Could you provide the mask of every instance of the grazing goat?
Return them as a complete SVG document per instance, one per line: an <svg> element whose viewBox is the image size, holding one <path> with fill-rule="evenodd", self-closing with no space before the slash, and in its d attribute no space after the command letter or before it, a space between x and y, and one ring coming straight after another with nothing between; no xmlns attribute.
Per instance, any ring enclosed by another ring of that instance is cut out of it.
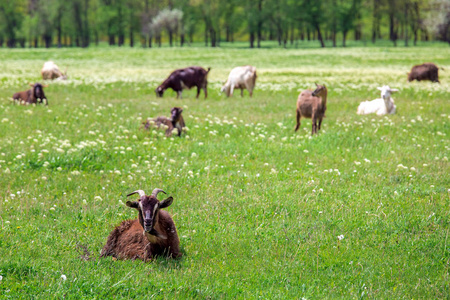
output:
<svg viewBox="0 0 450 300"><path fill-rule="evenodd" d="M156 90L156 94L158 97L162 97L165 90L171 87L177 94L177 98L182 98L182 89L189 89L195 86L197 87L197 93L196 98L198 99L200 93L200 89L204 89L205 99L207 98L207 76L211 68L208 68L208 70L196 66L192 66L187 68L175 70L170 75Z"/></svg>
<svg viewBox="0 0 450 300"><path fill-rule="evenodd" d="M146 120L143 124L146 129L149 129L152 124L156 125L158 129L162 126L167 128L166 131L166 136L171 136L174 129L177 129L178 135L179 136L181 136L182 131L185 126L184 120L182 116L182 113L183 109L179 107L173 107L171 110L171 117L169 118L161 116L153 119L151 120Z"/></svg>
<svg viewBox="0 0 450 300"><path fill-rule="evenodd" d="M375 113L380 116L388 114L396 114L396 106L393 99L391 98L391 94L398 91L398 89L392 89L386 85L382 87L377 87L377 89L381 91L381 98L376 99L371 101L365 101L360 103L357 110L357 114L362 115L370 114Z"/></svg>
<svg viewBox="0 0 450 300"><path fill-rule="evenodd" d="M414 80L420 81L425 80L429 80L433 82L438 82L439 84L438 73L438 69L439 69L435 64L431 63L425 63L421 65L417 65L413 66L410 73L408 73L408 81L410 82Z"/></svg>
<svg viewBox="0 0 450 300"><path fill-rule="evenodd" d="M67 70L63 73L62 73L57 65L52 61L49 61L45 62L41 71L42 78L45 80L49 79L51 80L55 79L60 80L66 80L67 78Z"/></svg>
<svg viewBox="0 0 450 300"><path fill-rule="evenodd" d="M230 73L227 81L223 87L222 86L221 92L225 92L228 97L232 96L234 89L241 89L241 98L243 95L243 90L246 89L249 91L250 97L252 97L253 91L255 84L257 76L256 72L256 68L248 65L249 66L242 66L232 69Z"/></svg>
<svg viewBox="0 0 450 300"><path fill-rule="evenodd" d="M166 193L160 189L154 189L150 196L146 195L143 190L137 190L127 195L139 194L140 198L138 201L127 201L126 205L137 210L139 214L137 219L124 221L112 231L108 237L107 241L101 252L101 257L112 256L118 259L140 259L144 261L150 260L158 256L166 256L172 258L177 258L182 256L179 247L179 240L174 222L168 212L160 210L171 205L174 199L171 196L164 200L158 202L157 197L159 192Z"/></svg>
<svg viewBox="0 0 450 300"><path fill-rule="evenodd" d="M47 87L47 85L43 85L39 83L38 83L33 84L31 83L29 84L32 88L28 90L15 93L13 96L14 105L16 100L18 100L20 104L21 103L26 104L32 104L43 103L44 98L47 106L48 104L48 100L45 95L44 92L43 87Z"/></svg>
<svg viewBox="0 0 450 300"><path fill-rule="evenodd" d="M302 117L312 119L312 135L318 132L316 131L321 128L322 119L325 117L326 106L327 100L327 89L325 85L319 85L316 83L317 88L314 91L310 90L305 90L301 92L298 98L297 103L296 117L297 123L295 129L296 132L301 125L300 121ZM318 129L317 129L317 119L319 122Z"/></svg>

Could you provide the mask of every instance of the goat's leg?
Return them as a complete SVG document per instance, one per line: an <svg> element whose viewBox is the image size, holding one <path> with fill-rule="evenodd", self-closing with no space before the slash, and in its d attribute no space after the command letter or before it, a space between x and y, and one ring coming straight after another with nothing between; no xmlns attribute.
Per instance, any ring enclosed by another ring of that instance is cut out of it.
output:
<svg viewBox="0 0 450 300"><path fill-rule="evenodd" d="M295 130L296 132L299 128L301 124L300 119L301 121L301 115L299 110L297 108L296 115L296 125Z"/></svg>
<svg viewBox="0 0 450 300"><path fill-rule="evenodd" d="M319 118L319 124L318 128L320 131L321 128L322 118Z"/></svg>
<svg viewBox="0 0 450 300"><path fill-rule="evenodd" d="M179 90L177 93L177 99L182 99L182 90Z"/></svg>
<svg viewBox="0 0 450 300"><path fill-rule="evenodd" d="M234 90L234 84L231 84L230 89L229 96L230 98L233 94Z"/></svg>
<svg viewBox="0 0 450 300"><path fill-rule="evenodd" d="M196 99L200 98L199 97L200 91L201 89L199 85L197 88L197 92Z"/></svg>
<svg viewBox="0 0 450 300"><path fill-rule="evenodd" d="M205 98L206 100L207 96L207 81L204 85L203 90L204 90Z"/></svg>
<svg viewBox="0 0 450 300"><path fill-rule="evenodd" d="M244 89L242 87L241 89L241 97L243 97L243 93Z"/></svg>
<svg viewBox="0 0 450 300"><path fill-rule="evenodd" d="M317 120L315 115L313 115L311 119L312 119L312 134L310 135L314 135L315 132L316 134L317 130Z"/></svg>

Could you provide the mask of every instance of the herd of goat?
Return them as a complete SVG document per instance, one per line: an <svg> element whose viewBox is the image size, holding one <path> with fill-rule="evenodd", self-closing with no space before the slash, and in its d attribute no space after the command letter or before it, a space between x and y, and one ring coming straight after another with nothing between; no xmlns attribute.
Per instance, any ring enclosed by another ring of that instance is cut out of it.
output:
<svg viewBox="0 0 450 300"><path fill-rule="evenodd" d="M139 194L139 201L127 201L126 205L138 211L138 219L124 221L111 232L101 252L101 257L110 256L120 259L140 259L145 261L150 260L158 256L177 258L182 256L179 245L179 240L174 222L169 214L161 209L167 207L172 204L173 198L169 197L161 201L157 199L158 192L166 193L160 189L154 189L150 197L142 190L138 190L126 196ZM295 131L299 130L301 118L312 118L312 136L320 130L322 121L325 116L328 90L325 85L316 84L316 90L303 90L298 96L296 110L296 124ZM177 94L177 98L182 98L182 90L197 87L197 99L202 88L207 99L207 78L210 68L206 69L199 67L193 66L187 68L175 70L169 76L156 90L156 95L161 98L165 90L171 87ZM230 73L227 81L221 90L229 97L233 95L234 89L241 89L241 97L245 88L247 90L252 98L257 76L256 68L252 66L241 66L233 69ZM356 113L362 115L374 113L378 115L394 114L397 109L390 94L399 91L386 85L378 88L381 92L381 98L360 103ZM175 107L171 109L171 117L159 117L146 121L142 124L146 130L153 126L165 128L167 137L175 133L180 137L185 125L182 115L182 108ZM45 102L48 106L48 101L42 89L47 86L38 83L30 84L31 89L13 94L14 103L18 101L23 104L36 104ZM428 80L438 83L438 67L432 63L425 63L414 66L408 76L408 81L418 80L416 81ZM43 79L60 80L67 79L66 71L62 73L55 63L49 61L44 64L41 73Z"/></svg>

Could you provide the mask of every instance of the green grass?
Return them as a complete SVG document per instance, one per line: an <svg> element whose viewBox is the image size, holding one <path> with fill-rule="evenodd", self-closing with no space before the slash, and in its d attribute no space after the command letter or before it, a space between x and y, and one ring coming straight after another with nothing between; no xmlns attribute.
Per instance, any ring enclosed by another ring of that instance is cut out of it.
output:
<svg viewBox="0 0 450 300"><path fill-rule="evenodd" d="M410 298L432 299L450 297L449 174L450 63L447 45L435 45L406 48L271 49L201 48L126 49L95 48L85 49L0 49L0 230L0 298L138 299L163 298L235 299ZM158 259L149 263L138 261L115 261L98 257L110 231L123 220L136 217L136 212L125 206L126 194L136 189L150 190L161 187L176 199L168 209L176 223L184 256L181 260ZM173 91L167 91L163 98L156 98L154 89L173 69L190 65L210 66L208 99L195 100L195 90L185 91L183 100L177 100ZM315 81L326 84L329 90L328 108L321 132L311 139L311 120L303 120L300 130L294 134L296 100L300 90L313 87ZM67 82L50 82L45 90L50 106L13 106L10 98L13 93L27 88L27 83L40 81L40 68L47 59L53 59L63 70L67 65L70 78ZM254 98L236 96L228 98L218 92L231 67L250 63L259 69ZM162 132L140 130L141 123L148 117L167 115L172 106L182 106L189 131L180 138L165 138ZM400 90L394 97L398 113L384 117L355 115L359 102L379 97L376 87L385 84ZM431 61L446 69L440 72L441 84L406 82L406 73L414 64Z"/></svg>

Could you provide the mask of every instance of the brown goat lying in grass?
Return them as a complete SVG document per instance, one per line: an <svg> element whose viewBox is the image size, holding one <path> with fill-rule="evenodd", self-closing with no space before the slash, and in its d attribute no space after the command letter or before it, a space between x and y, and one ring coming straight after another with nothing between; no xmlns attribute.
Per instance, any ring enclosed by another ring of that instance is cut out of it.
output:
<svg viewBox="0 0 450 300"><path fill-rule="evenodd" d="M319 85L316 83L317 88L314 91L310 90L305 90L301 92L298 98L297 104L296 115L297 123L295 129L296 132L301 125L300 121L302 117L312 119L312 135L318 131L321 127L322 120L325 116L327 97L327 89L325 85ZM317 119L319 121L318 130L317 127Z"/></svg>
<svg viewBox="0 0 450 300"><path fill-rule="evenodd" d="M149 129L153 123L157 128L164 127L166 128L166 136L171 136L175 128L178 132L178 136L181 136L182 131L185 126L184 120L182 114L183 109L179 107L173 107L171 110L171 118L161 116L150 120L146 120L143 124L146 129Z"/></svg>
<svg viewBox="0 0 450 300"><path fill-rule="evenodd" d="M22 104L32 104L43 103L43 99L45 99L46 103L46 105L48 105L48 101L44 93L43 87L47 87L47 85L43 85L39 83L35 83L35 84L30 83L31 89L24 91L18 92L13 95L13 100L15 105L15 101L17 100Z"/></svg>
<svg viewBox="0 0 450 300"><path fill-rule="evenodd" d="M159 209L170 206L174 199L171 197L161 201L156 200L159 192L166 193L160 189L154 189L150 196L146 195L144 191L139 190L127 195L139 194L140 197L138 201L126 201L128 207L135 208L138 212L138 219L124 221L112 231L108 237L107 241L101 252L101 257L110 256L120 259L138 259L146 261L154 258L158 256L166 256L170 258L177 258L182 256L179 247L179 240L174 222L168 213Z"/></svg>

